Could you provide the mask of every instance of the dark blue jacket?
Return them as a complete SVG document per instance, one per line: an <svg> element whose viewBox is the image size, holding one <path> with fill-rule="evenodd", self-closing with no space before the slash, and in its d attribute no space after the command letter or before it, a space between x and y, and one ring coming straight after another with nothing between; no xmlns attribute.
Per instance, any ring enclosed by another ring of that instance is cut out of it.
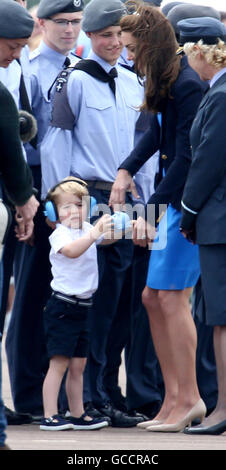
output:
<svg viewBox="0 0 226 470"><path fill-rule="evenodd" d="M183 202L188 208L197 213L195 218L196 228L196 242L199 244L226 244L226 113L226 73L224 73L213 85L205 96L200 104L196 117L193 123L190 136L192 147L192 162L184 190L183 198Z"/></svg>
<svg viewBox="0 0 226 470"><path fill-rule="evenodd" d="M150 157L158 150L160 150L160 168L165 170L165 176L157 186L156 191L151 197L148 203L157 205L171 203L177 210L181 210L181 201L183 190L191 161L191 148L189 138L189 134L192 123L206 88L205 83L201 81L196 72L188 65L187 58L183 57L181 61L181 69L177 79L171 89L170 98L165 99L164 110L162 113L162 124L161 129L157 116L154 116L151 125L127 159L121 164L120 168L126 169L133 176Z"/></svg>

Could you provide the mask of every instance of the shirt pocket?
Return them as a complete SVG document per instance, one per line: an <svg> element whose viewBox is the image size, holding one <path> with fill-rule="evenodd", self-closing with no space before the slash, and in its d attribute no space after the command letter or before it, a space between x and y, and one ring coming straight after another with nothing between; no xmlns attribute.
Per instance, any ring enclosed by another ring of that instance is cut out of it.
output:
<svg viewBox="0 0 226 470"><path fill-rule="evenodd" d="M100 98L102 97L91 95L90 95L86 97L85 101L88 113L97 115L106 113L112 110L112 104L109 100L105 99Z"/></svg>

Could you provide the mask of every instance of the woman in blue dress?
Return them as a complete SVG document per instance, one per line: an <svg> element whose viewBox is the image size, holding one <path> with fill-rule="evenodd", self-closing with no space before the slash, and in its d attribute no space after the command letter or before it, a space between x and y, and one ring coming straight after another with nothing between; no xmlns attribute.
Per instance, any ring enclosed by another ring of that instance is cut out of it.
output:
<svg viewBox="0 0 226 470"><path fill-rule="evenodd" d="M155 419L139 425L150 431L181 431L195 418L203 418L207 410L199 394L196 377L196 354L197 336L189 304L192 288L196 283L200 273L197 247L188 243L179 232L179 225L182 193L191 161L191 153L189 134L191 125L204 92L204 86L197 75L189 66L185 56L177 55L177 44L174 31L169 22L162 13L149 5L145 4L137 7L136 13L123 17L121 21L123 42L130 55L132 54L138 76L145 77L145 99L142 108L156 114L150 128L120 167L116 180L113 186L109 203L113 206L124 203L125 190L129 188L136 197L136 189L132 177L152 154L160 149L159 168L156 190L148 202L145 218L139 217L134 227L134 243L144 246L154 238L150 259L146 286L143 293L143 302L147 310L152 336L164 379L165 395L162 406ZM155 224L158 225L158 240L155 236ZM153 216L153 206L156 212Z"/></svg>

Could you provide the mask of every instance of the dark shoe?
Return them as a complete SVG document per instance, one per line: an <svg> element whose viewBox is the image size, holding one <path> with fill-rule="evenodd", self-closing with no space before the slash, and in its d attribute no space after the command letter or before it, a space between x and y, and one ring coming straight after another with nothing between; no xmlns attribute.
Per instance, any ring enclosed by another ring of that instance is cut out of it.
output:
<svg viewBox="0 0 226 470"><path fill-rule="evenodd" d="M20 413L11 410L5 406L4 408L6 420L7 420L8 425L16 425L29 424L32 422L32 418L30 414L26 413Z"/></svg>
<svg viewBox="0 0 226 470"><path fill-rule="evenodd" d="M92 418L92 420L85 420L85 417L88 416L86 412L79 418L78 418L71 416L69 421L73 430L91 430L100 429L109 425L108 421L104 419L100 418Z"/></svg>
<svg viewBox="0 0 226 470"><path fill-rule="evenodd" d="M135 417L135 418L139 418L141 420L139 421L140 423L142 418L142 422L144 421L148 421L149 419L149 417L148 417L142 413L140 413L135 410L128 411L128 416Z"/></svg>
<svg viewBox="0 0 226 470"><path fill-rule="evenodd" d="M105 416L98 411L94 406L92 402L86 402L84 405L84 409L87 415L94 418L101 418L106 420L106 422L107 420L110 427L111 423L111 420L109 416Z"/></svg>
<svg viewBox="0 0 226 470"><path fill-rule="evenodd" d="M203 426L203 425L192 427L188 427L184 429L184 433L186 434L199 435L219 435L225 432L226 430L226 420L224 420L217 424L212 426Z"/></svg>
<svg viewBox="0 0 226 470"><path fill-rule="evenodd" d="M151 402L139 407L136 407L136 411L148 417L149 420L151 420L155 418L155 417L158 413L160 409L162 404L161 401L154 401L156 402Z"/></svg>
<svg viewBox="0 0 226 470"><path fill-rule="evenodd" d="M31 415L32 420L32 424L41 424L42 418L43 420L43 415Z"/></svg>
<svg viewBox="0 0 226 470"><path fill-rule="evenodd" d="M110 402L114 408L120 411L127 413L128 410L127 405L126 398L122 395L120 387L118 387L111 390L107 389L106 391L109 398Z"/></svg>
<svg viewBox="0 0 226 470"><path fill-rule="evenodd" d="M130 416L126 413L120 411L113 407L110 403L105 403L102 407L97 409L102 413L102 414L110 417L112 425L112 427L117 427L124 428L135 427L139 422L143 421L143 418L139 417L134 417Z"/></svg>
<svg viewBox="0 0 226 470"><path fill-rule="evenodd" d="M48 418L43 418L40 425L40 430L51 431L61 431L71 429L73 429L71 423L68 421L64 419L59 415L56 414Z"/></svg>
<svg viewBox="0 0 226 470"><path fill-rule="evenodd" d="M11 450L9 446L6 444L2 446L0 446L0 451L3 450Z"/></svg>

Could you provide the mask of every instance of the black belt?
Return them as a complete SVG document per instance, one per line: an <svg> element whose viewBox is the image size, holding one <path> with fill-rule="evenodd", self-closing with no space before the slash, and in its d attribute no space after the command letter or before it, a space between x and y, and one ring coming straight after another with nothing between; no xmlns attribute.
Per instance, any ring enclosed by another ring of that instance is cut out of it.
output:
<svg viewBox="0 0 226 470"><path fill-rule="evenodd" d="M92 187L93 188L102 190L111 191L113 184L113 182L109 182L97 180L85 180L86 184L87 182L88 187ZM131 192L131 190L129 189L127 189L126 192Z"/></svg>
<svg viewBox="0 0 226 470"><path fill-rule="evenodd" d="M86 307L92 306L93 302L92 301L92 297L85 299L80 298L74 295L68 295L58 292L54 291L52 294L52 296L57 298L60 300L71 303L71 304L83 306L88 306Z"/></svg>

